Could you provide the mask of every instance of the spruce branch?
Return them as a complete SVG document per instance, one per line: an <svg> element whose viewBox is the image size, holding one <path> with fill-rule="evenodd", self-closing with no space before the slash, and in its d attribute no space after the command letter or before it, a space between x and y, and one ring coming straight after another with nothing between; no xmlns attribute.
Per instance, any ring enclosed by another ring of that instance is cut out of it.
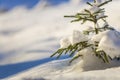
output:
<svg viewBox="0 0 120 80"><path fill-rule="evenodd" d="M50 56L51 57L56 56L54 55L58 54L57 59L61 57L60 56L63 54L65 54L69 53L69 56L73 56L75 52L77 52L83 50L83 49L88 47L91 46L92 46L92 44L88 44L88 41L83 41L78 43L77 43L73 45L70 45L66 48L62 48L58 49L55 53Z"/></svg>

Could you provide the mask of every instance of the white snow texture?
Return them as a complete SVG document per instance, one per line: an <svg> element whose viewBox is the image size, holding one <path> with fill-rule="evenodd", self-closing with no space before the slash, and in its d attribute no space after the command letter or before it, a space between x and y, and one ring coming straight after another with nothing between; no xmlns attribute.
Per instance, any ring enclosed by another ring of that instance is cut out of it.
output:
<svg viewBox="0 0 120 80"><path fill-rule="evenodd" d="M81 0L70 0L70 2L54 6L45 6L48 4L43 0L41 3L36 6L31 10L28 10L24 7L17 7L10 11L6 13L2 14L0 14L0 80L120 80L120 62L114 60L109 63L110 64L103 63L103 61L95 56L94 56L90 48L85 49L75 55L77 55L81 54L85 57L75 60L77 61L73 61L73 63L69 64L70 58L60 60L56 60L50 61L52 60L48 57L59 48L58 43L59 45L59 40L63 37L64 37L60 42L60 46L61 48L65 48L69 46L70 44L74 44L81 41L88 40L81 32L87 26L91 26L91 23L88 22L86 25L82 25L79 23L69 23L70 19L66 19L62 17L65 15L73 14L75 13L83 8L87 8ZM120 0L115 0L106 6L105 7L107 12L106 12L109 17L108 18L108 22L117 30L113 31L107 31L99 33L99 34L92 37L91 41L100 41L99 46L99 50L103 50L107 53L112 57L116 56L120 56L120 22L120 14L119 16L120 8ZM91 11L95 12L99 10L99 7L94 7L96 8ZM97 0L97 3L102 3L100 2L104 0ZM90 30L93 28L89 27L86 29ZM100 14L101 17L105 14ZM80 3L78 5L78 2L82 2ZM66 37L66 36L70 36L71 37Z"/></svg>

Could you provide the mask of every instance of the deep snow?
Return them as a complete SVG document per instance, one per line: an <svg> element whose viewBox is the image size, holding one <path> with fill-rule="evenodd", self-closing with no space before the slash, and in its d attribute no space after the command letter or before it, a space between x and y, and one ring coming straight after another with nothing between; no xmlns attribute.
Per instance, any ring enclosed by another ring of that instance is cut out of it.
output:
<svg viewBox="0 0 120 80"><path fill-rule="evenodd" d="M79 0L71 0L71 2L70 3L62 4L58 6L50 6L46 7L46 2L42 5L39 4L31 10L27 10L23 7L18 7L9 12L4 14L0 14L0 79L7 80L19 80L24 78L29 80L30 78L37 79L42 78L54 80L60 80L58 79L69 80L119 80L120 78L119 76L120 72L119 64L118 63L116 67L98 70L83 71L81 74L82 68L77 72L72 71L73 66L70 66L68 63L69 59L49 62L54 59L50 59L49 56L59 48L59 40L63 37L65 37L71 35L73 30L82 30L84 27L79 23L69 23L70 20L62 17L67 14L72 14L77 12L84 7L87 7L82 4L82 2L79 6L76 2ZM116 0L106 6L106 10L109 17L108 19L109 23L113 26L119 31L120 29L119 24L120 16L118 12L120 11L120 4L119 6L120 1ZM88 22L86 26L90 26ZM79 67L79 64L75 64L78 65Z"/></svg>

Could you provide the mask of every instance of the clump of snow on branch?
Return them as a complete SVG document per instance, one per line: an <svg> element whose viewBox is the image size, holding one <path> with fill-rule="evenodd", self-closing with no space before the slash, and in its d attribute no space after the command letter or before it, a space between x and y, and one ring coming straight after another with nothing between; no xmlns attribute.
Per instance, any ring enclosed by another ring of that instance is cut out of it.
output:
<svg viewBox="0 0 120 80"><path fill-rule="evenodd" d="M66 48L71 44L70 39L66 37L67 38L62 38L60 41L61 48Z"/></svg>
<svg viewBox="0 0 120 80"><path fill-rule="evenodd" d="M75 44L83 41L87 41L88 40L86 36L83 34L81 34L83 33L77 30L74 30L73 33L72 40L72 44Z"/></svg>
<svg viewBox="0 0 120 80"><path fill-rule="evenodd" d="M89 40L90 44L92 42L98 41L99 42L98 46L98 50L97 48L98 52L100 50L104 50L108 56L109 55L112 58L114 58L118 56L119 58L120 54L120 32L119 32L115 30L106 30L108 31L100 32L99 34L92 36L93 37ZM101 59L95 56L93 51L92 48L86 48L80 51L76 54L74 56L82 55L81 59L76 59L78 60L74 62L77 62L72 69L74 71L79 70L80 66L81 67L80 71L81 69L85 70L89 70L96 69L107 68L104 66L110 66L110 63L109 65L104 63L103 62ZM72 35L73 39L73 41L76 41L72 43L76 44L75 43L77 42L88 40L88 38L83 36L85 34L83 34L79 31L75 31L72 33L76 35ZM70 38L67 38L67 41L71 41L70 40ZM67 42L65 43L64 41L65 45L64 43L65 46ZM70 43L69 44L70 46Z"/></svg>
<svg viewBox="0 0 120 80"><path fill-rule="evenodd" d="M111 31L107 31L98 37L101 37L101 39L99 43L98 50L104 50L109 56L113 58L117 56L118 58L120 55L120 48L119 50L120 46L120 32L113 30L109 30Z"/></svg>
<svg viewBox="0 0 120 80"><path fill-rule="evenodd" d="M66 48L70 45L74 45L75 44L83 41L87 41L89 39L83 34L81 34L83 33L77 30L74 30L71 36L69 37L62 38L60 41L60 44L61 48Z"/></svg>

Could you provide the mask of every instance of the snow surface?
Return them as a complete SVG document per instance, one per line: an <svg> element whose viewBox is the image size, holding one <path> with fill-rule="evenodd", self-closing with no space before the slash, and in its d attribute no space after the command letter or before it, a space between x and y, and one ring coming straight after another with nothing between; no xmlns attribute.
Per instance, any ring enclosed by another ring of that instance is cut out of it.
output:
<svg viewBox="0 0 120 80"><path fill-rule="evenodd" d="M70 19L66 19L62 17L68 14L73 14L79 11L86 6L82 3L78 5L78 0L71 0L71 2L63 4L56 6L46 6L46 3L45 3L41 5L39 4L31 10L24 9L26 8L24 7L17 7L11 11L3 14L0 14L0 79L3 80L20 80L24 79L28 80L32 79L45 80L43 79L50 80L101 80L119 80L120 78L119 73L120 75L120 66L119 68L120 63L119 62L117 63L111 62L112 65L110 65L100 66L100 68L95 68L98 70L88 69L88 66L86 70L87 71L83 71L85 70L82 66L84 66L83 61L82 59L78 64L72 65L74 64L69 64L69 59L55 60L48 57L59 48L59 40L63 37L65 37L71 35L73 30L80 30L80 32L86 26L90 26L88 22L85 26L83 26L79 23L69 23ZM108 21L113 26L119 31L120 31L119 23L120 17L119 13L120 9L119 0L116 0L106 6L105 5L106 9L108 16L109 16ZM93 68L97 65L99 66L99 64L93 65L94 64L87 64L90 65L92 69ZM94 59L90 59L90 61L94 63ZM55 61L50 61L53 60Z"/></svg>

